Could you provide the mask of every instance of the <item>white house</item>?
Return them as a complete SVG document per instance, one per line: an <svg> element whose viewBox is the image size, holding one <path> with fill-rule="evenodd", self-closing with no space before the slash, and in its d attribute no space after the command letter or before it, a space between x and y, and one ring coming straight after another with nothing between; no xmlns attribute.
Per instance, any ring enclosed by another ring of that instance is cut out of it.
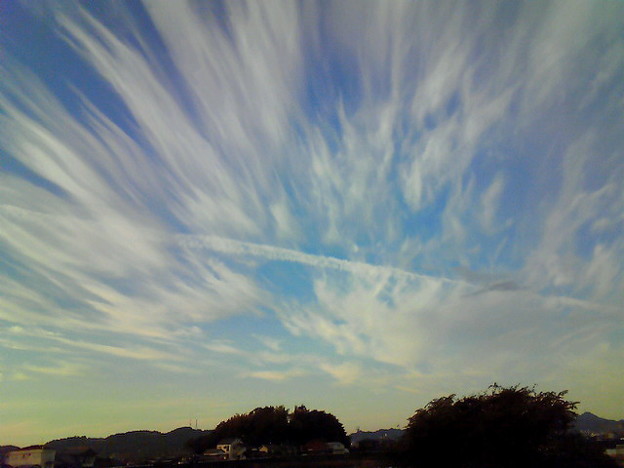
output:
<svg viewBox="0 0 624 468"><path fill-rule="evenodd" d="M216 449L223 451L227 455L227 459L232 460L245 459L245 454L246 448L244 445L242 440L238 438L232 439L223 439L217 444Z"/></svg>
<svg viewBox="0 0 624 468"><path fill-rule="evenodd" d="M327 447L331 454L338 455L344 455L349 454L349 450L340 442L327 442Z"/></svg>
<svg viewBox="0 0 624 468"><path fill-rule="evenodd" d="M5 459L5 464L9 465L14 468L53 468L55 459L56 450L47 449L42 446L32 446L12 451L8 453Z"/></svg>

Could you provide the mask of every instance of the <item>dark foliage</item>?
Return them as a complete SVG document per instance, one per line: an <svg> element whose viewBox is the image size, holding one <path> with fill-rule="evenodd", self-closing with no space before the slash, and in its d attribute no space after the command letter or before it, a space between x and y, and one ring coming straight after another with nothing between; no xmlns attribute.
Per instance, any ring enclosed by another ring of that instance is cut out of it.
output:
<svg viewBox="0 0 624 468"><path fill-rule="evenodd" d="M350 443L343 426L333 414L317 410L309 410L304 406L297 406L291 414L289 422L289 442L299 445L303 444L311 440L322 440L327 442L331 441L342 442L347 448Z"/></svg>
<svg viewBox="0 0 624 468"><path fill-rule="evenodd" d="M458 399L452 395L433 400L424 408L417 411L409 420L403 440L408 463L422 466L489 467L582 467L591 466L596 468L614 466L611 460L581 435L571 430L576 417L575 410L577 403L564 400L565 392L537 392L532 388L515 386L506 388L494 384L483 393Z"/></svg>
<svg viewBox="0 0 624 468"><path fill-rule="evenodd" d="M245 444L255 447L265 444L284 444L300 446L311 440L338 441L348 446L349 441L343 426L334 415L318 410L309 410L304 406L295 407L291 414L284 406L255 408L247 414L237 414L218 424L214 431L206 436L188 441L188 446L196 453L200 453L216 445L222 439L238 437L243 440Z"/></svg>

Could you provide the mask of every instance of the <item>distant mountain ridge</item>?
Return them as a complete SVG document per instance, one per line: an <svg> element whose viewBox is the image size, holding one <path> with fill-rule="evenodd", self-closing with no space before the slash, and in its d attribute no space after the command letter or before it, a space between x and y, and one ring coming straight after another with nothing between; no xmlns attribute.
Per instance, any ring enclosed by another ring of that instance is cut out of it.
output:
<svg viewBox="0 0 624 468"><path fill-rule="evenodd" d="M44 446L60 451L64 451L77 448L90 448L96 452L99 457L119 459L125 461L136 461L167 457L176 457L190 454L190 450L185 446L188 440L210 433L211 431L200 430L189 427L182 427L167 433L155 431L134 431L112 435L104 438L72 437L50 441Z"/></svg>
<svg viewBox="0 0 624 468"><path fill-rule="evenodd" d="M192 453L186 444L189 440L208 434L213 431L194 429L190 427L181 427L166 433L155 431L134 431L116 434L104 438L72 437L50 441L45 446L61 452L78 448L91 448L100 458L112 458L130 462L159 458L184 456ZM624 432L624 419L618 421L601 418L592 413L586 412L578 416L575 425L576 430L591 433ZM358 431L349 435L352 443L357 443L363 440L399 440L405 431L394 428L374 431ZM17 448L13 446L1 446L0 455Z"/></svg>
<svg viewBox="0 0 624 468"><path fill-rule="evenodd" d="M576 429L583 432L596 433L619 432L624 432L624 419L618 421L601 418L589 412L585 412L577 417L575 425Z"/></svg>
<svg viewBox="0 0 624 468"><path fill-rule="evenodd" d="M358 431L354 433L349 435L352 444L358 443L364 440L381 440L385 439L392 440L397 440L401 438L404 432L403 430L399 429L381 429L379 430L370 432L368 431Z"/></svg>
<svg viewBox="0 0 624 468"><path fill-rule="evenodd" d="M585 412L577 417L574 427L578 431L598 434L612 432L624 432L624 419L618 421L606 419L589 412ZM404 431L400 429L381 429L376 431L358 431L349 435L352 443L357 443L363 440L369 439L374 440L381 440L385 438L392 440L397 440L403 435Z"/></svg>

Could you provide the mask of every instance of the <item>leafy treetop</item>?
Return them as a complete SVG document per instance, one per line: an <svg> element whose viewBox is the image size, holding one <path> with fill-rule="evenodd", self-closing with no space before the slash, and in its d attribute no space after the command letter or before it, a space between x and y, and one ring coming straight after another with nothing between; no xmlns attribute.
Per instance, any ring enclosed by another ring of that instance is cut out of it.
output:
<svg viewBox="0 0 624 468"><path fill-rule="evenodd" d="M237 414L218 424L214 431L208 435L189 441L189 445L195 452L200 453L208 448L213 447L222 439L231 438L240 438L249 446L260 446L264 444L283 444L302 445L311 440L337 441L349 446L349 441L343 426L335 416L324 411L314 410L309 410L304 406L296 406L291 413L283 406L268 406L257 408L246 414Z"/></svg>
<svg viewBox="0 0 624 468"><path fill-rule="evenodd" d="M410 417L403 441L408 460L421 466L492 467L600 467L612 466L609 458L593 448L589 442L572 430L577 402L565 401L566 392L536 392L534 388L514 386L506 388L495 384L482 393L457 399L455 394L436 399Z"/></svg>

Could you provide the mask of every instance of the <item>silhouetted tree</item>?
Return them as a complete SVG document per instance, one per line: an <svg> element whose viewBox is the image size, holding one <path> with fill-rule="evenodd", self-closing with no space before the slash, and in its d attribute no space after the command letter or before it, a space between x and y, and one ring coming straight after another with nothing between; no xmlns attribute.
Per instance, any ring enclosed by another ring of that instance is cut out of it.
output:
<svg viewBox="0 0 624 468"><path fill-rule="evenodd" d="M347 448L351 443L345 431L343 426L333 414L317 410L310 410L303 406L296 406L290 416L290 422L289 426L291 442L300 445L312 440L322 440L326 442L334 441L343 443Z"/></svg>
<svg viewBox="0 0 624 468"><path fill-rule="evenodd" d="M218 424L216 428L208 435L190 441L186 444L196 453L201 453L207 449L215 446L221 439L238 437L251 446L259 446L265 444L287 444L302 445L310 440L339 441L348 446L349 441L343 426L334 415L319 410L309 410L304 406L295 407L293 412L289 413L284 406L269 406L257 408L246 414L237 414Z"/></svg>
<svg viewBox="0 0 624 468"><path fill-rule="evenodd" d="M483 393L458 399L451 395L433 400L424 408L416 411L409 421L403 441L409 463L421 466L492 467L544 467L608 467L615 466L610 458L603 454L586 439L571 430L576 416L575 410L577 403L563 399L567 392L536 392L534 388L514 386L507 388L494 384Z"/></svg>
<svg viewBox="0 0 624 468"><path fill-rule="evenodd" d="M288 411L284 406L272 407L257 408L248 414L248 433L241 436L248 444L256 446L263 444L273 444L282 443L288 439Z"/></svg>

